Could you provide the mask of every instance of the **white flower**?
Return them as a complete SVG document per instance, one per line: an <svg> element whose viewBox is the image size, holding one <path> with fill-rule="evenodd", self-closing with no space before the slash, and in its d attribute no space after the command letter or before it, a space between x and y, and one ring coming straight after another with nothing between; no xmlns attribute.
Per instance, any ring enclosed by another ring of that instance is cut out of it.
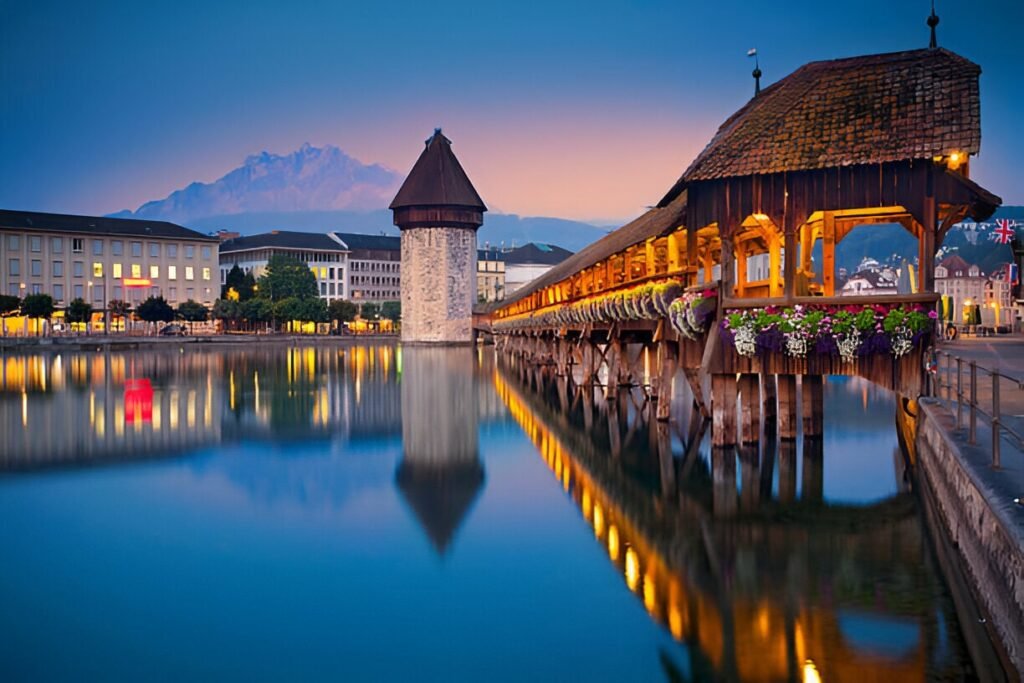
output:
<svg viewBox="0 0 1024 683"><path fill-rule="evenodd" d="M738 354L745 357L752 357L756 351L756 336L752 326L745 325L735 330L734 342L735 348Z"/></svg>
<svg viewBox="0 0 1024 683"><path fill-rule="evenodd" d="M913 346L912 341L912 337L908 330L900 329L895 332L891 342L893 355L897 358L900 358L911 350Z"/></svg>
<svg viewBox="0 0 1024 683"><path fill-rule="evenodd" d="M785 335L786 347L786 353L793 357L803 357L807 354L808 348L808 340L801 333L791 333Z"/></svg>
<svg viewBox="0 0 1024 683"><path fill-rule="evenodd" d="M854 331L837 339L837 344L841 358L846 362L854 362L860 343L859 333Z"/></svg>

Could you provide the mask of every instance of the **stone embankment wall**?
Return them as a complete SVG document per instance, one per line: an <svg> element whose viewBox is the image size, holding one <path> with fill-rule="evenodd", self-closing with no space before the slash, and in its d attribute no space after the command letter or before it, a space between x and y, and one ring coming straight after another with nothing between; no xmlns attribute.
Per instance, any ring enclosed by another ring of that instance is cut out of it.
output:
<svg viewBox="0 0 1024 683"><path fill-rule="evenodd" d="M953 435L955 421L949 412L934 402L925 399L919 402L920 411L916 441L918 465L933 493L940 515L969 572L977 594L989 614L1006 652L1018 672L1024 672L1024 526L1021 513L1008 493L993 485L992 477L999 474L987 469L985 449L959 444Z"/></svg>
<svg viewBox="0 0 1024 683"><path fill-rule="evenodd" d="M403 230L401 238L402 306L402 341L414 343L472 343L472 306L476 291L476 231L463 228L436 227L432 228L412 228Z"/></svg>

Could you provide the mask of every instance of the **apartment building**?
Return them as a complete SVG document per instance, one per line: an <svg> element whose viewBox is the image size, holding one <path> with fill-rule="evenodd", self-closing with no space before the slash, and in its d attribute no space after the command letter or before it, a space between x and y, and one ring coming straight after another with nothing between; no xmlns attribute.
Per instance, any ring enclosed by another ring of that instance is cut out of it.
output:
<svg viewBox="0 0 1024 683"><path fill-rule="evenodd" d="M237 264L245 273L251 273L258 279L265 271L270 258L276 255L284 255L306 263L315 275L320 296L327 300L350 298L347 278L349 247L331 234L276 230L271 232L250 236L237 237L225 240L220 246L220 285L224 284L229 271Z"/></svg>
<svg viewBox="0 0 1024 683"><path fill-rule="evenodd" d="M215 274L218 262L218 240L176 224L160 221L83 216L10 210L0 210L0 287L5 294L21 297L41 293L49 294L60 307L77 298L87 301L98 311L104 311L111 300L127 301L134 306L150 296L163 296L172 306L190 299L210 306L220 293Z"/></svg>
<svg viewBox="0 0 1024 683"><path fill-rule="evenodd" d="M497 249L484 248L486 249L478 249L477 262L477 302L490 302L504 299L506 283L504 253Z"/></svg>
<svg viewBox="0 0 1024 683"><path fill-rule="evenodd" d="M349 274L348 286L351 300L358 303L369 302L399 301L401 297L401 258L400 237L394 236L331 232L330 236L348 248Z"/></svg>

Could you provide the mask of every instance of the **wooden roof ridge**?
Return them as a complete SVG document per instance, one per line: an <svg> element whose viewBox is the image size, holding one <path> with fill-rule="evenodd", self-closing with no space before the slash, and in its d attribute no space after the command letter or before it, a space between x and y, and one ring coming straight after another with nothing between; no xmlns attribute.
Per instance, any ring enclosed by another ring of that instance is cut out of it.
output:
<svg viewBox="0 0 1024 683"><path fill-rule="evenodd" d="M389 207L391 210L407 207L435 207L444 206L472 208L481 211L487 211L486 207L451 148L451 140L444 136L441 129L437 128L429 139L425 141L425 148L415 163Z"/></svg>
<svg viewBox="0 0 1024 683"><path fill-rule="evenodd" d="M715 134L658 205L665 206L690 182L694 181L926 158L956 150L972 154L980 150L980 96L978 87L979 65L944 48L929 48L808 62L760 92L724 121Z"/></svg>
<svg viewBox="0 0 1024 683"><path fill-rule="evenodd" d="M512 293L505 299L494 303L492 310L500 309L543 288L561 281L601 261L634 245L664 234L685 223L687 196L685 190L668 205L664 207L653 207L633 220L583 248L546 272Z"/></svg>

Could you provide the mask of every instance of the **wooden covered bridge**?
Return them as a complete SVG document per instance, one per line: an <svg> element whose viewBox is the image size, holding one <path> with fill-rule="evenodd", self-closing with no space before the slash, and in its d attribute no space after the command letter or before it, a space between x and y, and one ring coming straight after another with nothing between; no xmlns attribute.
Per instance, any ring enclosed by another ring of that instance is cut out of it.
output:
<svg viewBox="0 0 1024 683"><path fill-rule="evenodd" d="M668 419L672 380L681 368L701 409L713 419L713 442L719 446L758 441L761 421L776 423L782 438L795 438L798 386L803 395L805 433L820 434L822 377L831 374L858 375L913 398L923 391L935 325L934 256L948 229L966 217L984 221L1002 201L969 179L971 159L980 150L979 66L943 48L928 49L810 63L759 93L721 125L716 135L653 209L582 250L494 307L482 324L492 332L500 349L516 357L523 372L552 373L572 386L614 400L622 390L641 387L657 406L657 418ZM901 225L919 240L918 269L906 264L913 284L910 292L888 296L836 297L835 248L854 227L881 223ZM736 400L741 401L741 430L736 423ZM820 240L820 263L813 257Z"/></svg>

